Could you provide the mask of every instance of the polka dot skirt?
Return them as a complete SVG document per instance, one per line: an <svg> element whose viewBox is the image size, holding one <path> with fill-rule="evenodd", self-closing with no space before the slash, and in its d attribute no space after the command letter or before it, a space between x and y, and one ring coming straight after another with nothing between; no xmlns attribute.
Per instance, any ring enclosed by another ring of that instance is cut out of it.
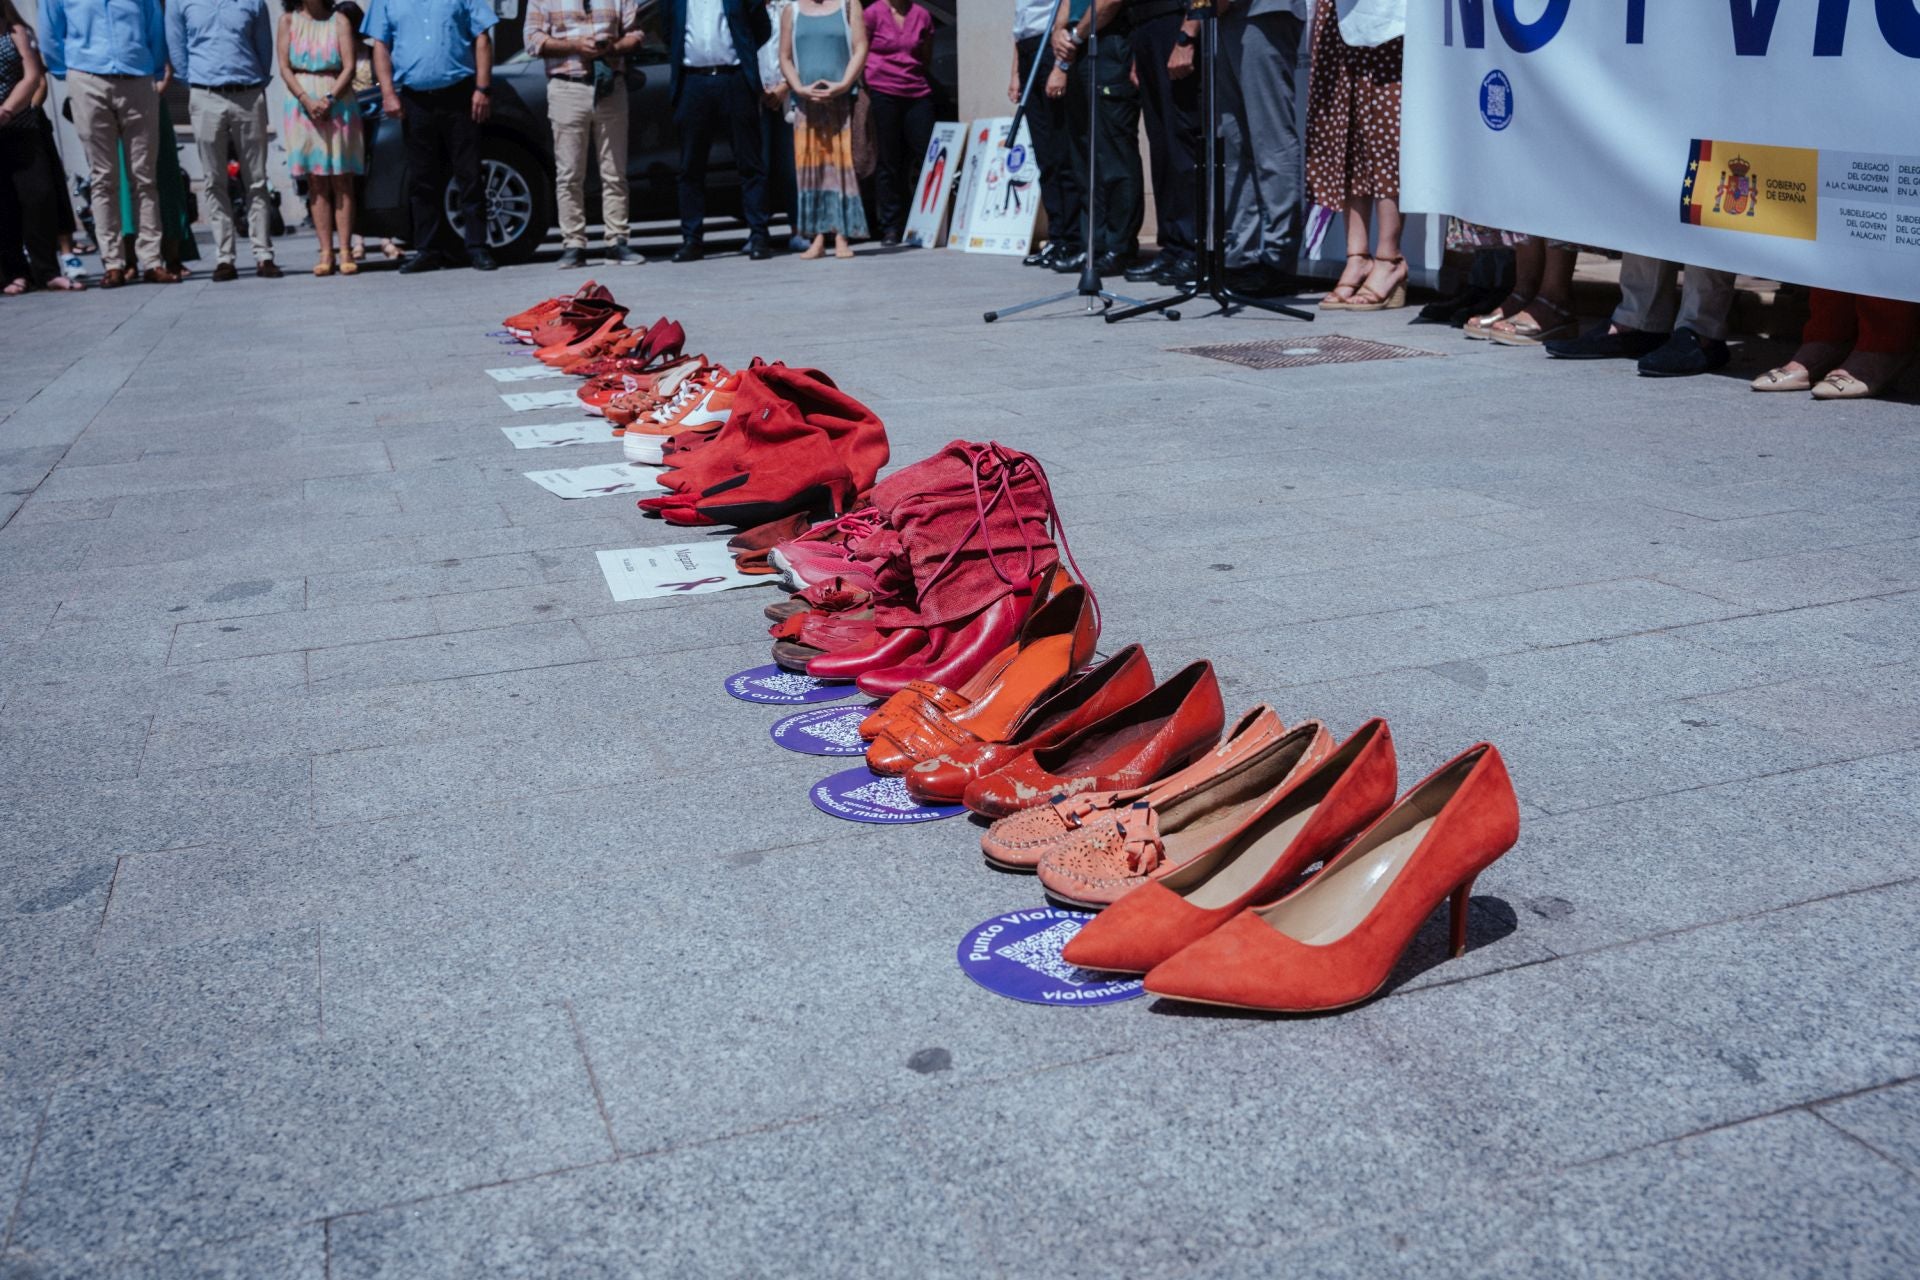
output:
<svg viewBox="0 0 1920 1280"><path fill-rule="evenodd" d="M1319 0L1314 22L1308 109L1306 170L1309 196L1315 204L1339 210L1351 196L1398 198L1401 88L1403 38L1397 38L1377 47L1348 46L1340 34L1335 0Z"/></svg>

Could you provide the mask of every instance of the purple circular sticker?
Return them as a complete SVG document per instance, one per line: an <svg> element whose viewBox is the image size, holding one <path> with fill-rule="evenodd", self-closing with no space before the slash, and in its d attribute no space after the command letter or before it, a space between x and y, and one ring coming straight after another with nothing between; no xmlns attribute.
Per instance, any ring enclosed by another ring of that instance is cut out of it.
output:
<svg viewBox="0 0 1920 1280"><path fill-rule="evenodd" d="M817 756L853 757L864 755L868 745L859 735L859 726L870 712L868 707L827 707L800 711L776 721L770 728L770 735L775 743L791 751Z"/></svg>
<svg viewBox="0 0 1920 1280"><path fill-rule="evenodd" d="M1143 978L1083 969L1062 960L1061 949L1093 916L1089 913L1051 908L1039 908L997 916L979 924L964 937L956 954L960 968L978 985L1009 998L1035 1004L1070 1006L1112 1003L1144 994Z"/></svg>
<svg viewBox="0 0 1920 1280"><path fill-rule="evenodd" d="M725 683L726 691L735 698L755 703L773 705L801 705L841 700L859 692L852 682L829 683L807 675L789 672L773 663L743 671L727 678Z"/></svg>
<svg viewBox="0 0 1920 1280"><path fill-rule="evenodd" d="M965 805L926 806L913 799L905 788L904 779L877 775L862 765L831 776L815 784L810 793L813 804L825 813L848 820L876 824L909 824L950 818L966 812Z"/></svg>

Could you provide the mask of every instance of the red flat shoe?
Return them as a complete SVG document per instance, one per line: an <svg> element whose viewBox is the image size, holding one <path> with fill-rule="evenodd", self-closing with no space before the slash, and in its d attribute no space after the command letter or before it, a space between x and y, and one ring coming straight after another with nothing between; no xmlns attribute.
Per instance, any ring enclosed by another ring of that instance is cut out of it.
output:
<svg viewBox="0 0 1920 1280"><path fill-rule="evenodd" d="M1243 714L1216 748L1193 764L1152 785L1122 791L1086 793L1026 809L993 822L981 838L982 851L988 862L1007 870L1034 871L1054 849L1086 829L1113 825L1119 812L1143 800L1160 808L1203 786L1224 771L1279 740L1287 731L1277 711L1262 703Z"/></svg>
<svg viewBox="0 0 1920 1280"><path fill-rule="evenodd" d="M962 800L972 812L994 819L1047 801L1054 797L1147 785L1189 764L1216 745L1225 722L1217 680L1210 662L1200 661L1188 666L1154 692L1055 745L1028 751L1003 769L969 784Z"/></svg>
<svg viewBox="0 0 1920 1280"><path fill-rule="evenodd" d="M1304 869L1330 856L1392 806L1397 786L1395 753L1387 723L1377 718L1369 721L1318 766L1289 776L1232 821L1200 825L1212 834L1181 850L1182 865L1122 896L1080 933L1093 932L1084 942L1076 935L1071 963L1123 972L1144 973L1227 922L1251 904L1279 897Z"/></svg>
<svg viewBox="0 0 1920 1280"><path fill-rule="evenodd" d="M1063 573L1055 575L1054 595L1030 613L1014 643L1008 646L971 677L954 688L923 679L914 680L872 712L859 726L860 735L871 742L896 720L910 727L930 715L956 716L986 692L1013 661L1021 650L1048 636L1069 635L1073 636L1071 670L1077 670L1092 659L1098 642L1098 619L1089 594L1084 589L1069 595L1075 585Z"/></svg>
<svg viewBox="0 0 1920 1280"><path fill-rule="evenodd" d="M1160 805L1144 799L1124 808L1099 812L1056 847L1036 869L1049 898L1098 913L1143 886L1186 873L1197 862L1203 862L1225 843L1244 839L1249 827L1263 826L1266 808L1295 787L1333 750L1333 741L1321 723L1312 719L1228 767L1188 793ZM1259 843L1280 848L1279 865L1289 865L1298 852L1285 837L1270 835ZM1272 872L1289 880L1302 868ZM1235 874L1252 875L1253 867L1241 864Z"/></svg>
<svg viewBox="0 0 1920 1280"><path fill-rule="evenodd" d="M531 344L542 349L571 346L602 328L608 319L623 319L628 309L609 300L583 299L570 304L559 313L531 331Z"/></svg>
<svg viewBox="0 0 1920 1280"><path fill-rule="evenodd" d="M1470 891L1475 878L1513 846L1519 836L1520 814L1508 772L1496 747L1481 742L1428 777L1299 889L1269 904L1244 911L1147 972L1146 990L1175 1000L1278 1012L1305 1013L1344 1008L1370 999L1387 984L1399 960L1437 906L1451 898L1450 953L1456 957L1465 951Z"/></svg>
<svg viewBox="0 0 1920 1280"><path fill-rule="evenodd" d="M869 747L866 757L869 766L876 774L902 774L917 763L932 760L965 745L1006 742L1032 707L1064 683L1074 670L1078 627L1071 626L1054 634L1034 637L1003 670L999 678L975 700L952 716L936 713L894 719ZM1092 613L1085 589L1075 585L1062 594L1061 612Z"/></svg>
<svg viewBox="0 0 1920 1280"><path fill-rule="evenodd" d="M537 328L560 314L571 303L590 300L612 302L611 292L589 279L573 294L546 299L504 321L502 327L525 339Z"/></svg>
<svg viewBox="0 0 1920 1280"><path fill-rule="evenodd" d="M1128 645L1102 663L1067 682L1027 712L1013 728L1007 742L960 742L936 758L921 761L902 775L909 794L923 804L961 804L970 785L1030 756L1036 750L1055 746L1154 693L1155 683L1150 665L1139 645Z"/></svg>

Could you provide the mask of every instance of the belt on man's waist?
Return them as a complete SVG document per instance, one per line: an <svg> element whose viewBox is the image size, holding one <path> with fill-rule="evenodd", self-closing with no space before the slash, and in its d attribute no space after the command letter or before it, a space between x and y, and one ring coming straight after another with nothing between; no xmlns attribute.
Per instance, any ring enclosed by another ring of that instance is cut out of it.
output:
<svg viewBox="0 0 1920 1280"><path fill-rule="evenodd" d="M737 63L719 66L682 66L683 74L707 76L719 76L737 72L741 69Z"/></svg>
<svg viewBox="0 0 1920 1280"><path fill-rule="evenodd" d="M214 92L237 92L264 88L266 82L252 83L239 83L208 84L193 82L189 82L189 88Z"/></svg>
<svg viewBox="0 0 1920 1280"><path fill-rule="evenodd" d="M552 72L548 74L550 80L559 80L579 84L593 84L593 75L586 75L557 72Z"/></svg>

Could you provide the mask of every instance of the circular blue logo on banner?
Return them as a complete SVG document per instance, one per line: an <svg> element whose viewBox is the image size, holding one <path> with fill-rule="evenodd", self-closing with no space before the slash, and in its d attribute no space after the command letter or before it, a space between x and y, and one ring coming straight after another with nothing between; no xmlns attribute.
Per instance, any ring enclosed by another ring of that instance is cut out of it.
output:
<svg viewBox="0 0 1920 1280"><path fill-rule="evenodd" d="M1010 147L1006 164L1007 173L1016 173L1023 169L1027 158L1027 149L1023 144L1015 143Z"/></svg>
<svg viewBox="0 0 1920 1280"><path fill-rule="evenodd" d="M868 743L859 736L858 728L869 712L867 707L826 707L797 712L775 722L770 729L770 735L775 743L792 751L815 756L864 756Z"/></svg>
<svg viewBox="0 0 1920 1280"><path fill-rule="evenodd" d="M1488 74L1481 83L1479 93L1480 112L1487 127L1495 131L1503 131L1512 122L1514 105L1511 83L1504 72L1496 69Z"/></svg>
<svg viewBox="0 0 1920 1280"><path fill-rule="evenodd" d="M910 796L902 778L877 775L863 765L833 775L814 785L809 795L817 809L833 816L857 822L894 825L919 823L954 817L966 812L964 805L924 806Z"/></svg>
<svg viewBox="0 0 1920 1280"><path fill-rule="evenodd" d="M852 682L826 682L804 674L788 672L773 663L743 671L727 678L725 684L726 691L735 698L755 703L773 705L800 705L841 700L859 692Z"/></svg>
<svg viewBox="0 0 1920 1280"><path fill-rule="evenodd" d="M977 984L1000 995L1035 1004L1075 1006L1109 1003L1138 997L1144 993L1143 978L1092 971L1065 962L1060 955L1064 946L1093 916L1088 913L1050 908L1040 908L997 916L979 924L964 937L956 954L960 968Z"/></svg>

